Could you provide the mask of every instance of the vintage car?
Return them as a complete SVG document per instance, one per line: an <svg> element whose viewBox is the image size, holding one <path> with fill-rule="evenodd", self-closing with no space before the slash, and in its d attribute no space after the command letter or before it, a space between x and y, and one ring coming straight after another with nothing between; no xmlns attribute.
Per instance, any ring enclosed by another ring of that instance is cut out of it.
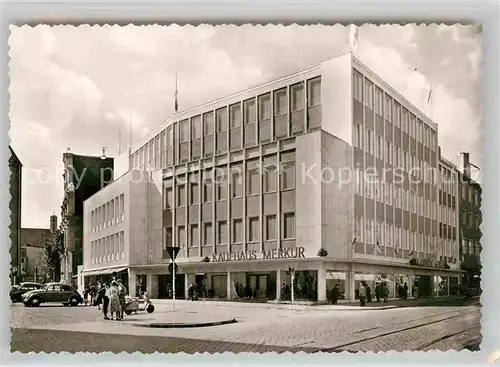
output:
<svg viewBox="0 0 500 367"><path fill-rule="evenodd" d="M26 307L36 307L43 303L61 303L65 306L71 305L72 306L77 306L84 301L83 299L76 289L69 285L60 283L48 283L41 289L29 291L23 294L22 301Z"/></svg>
<svg viewBox="0 0 500 367"><path fill-rule="evenodd" d="M23 283L13 286L10 292L10 297L12 302L21 302L23 294L29 291L39 289L43 287L43 285L39 283L29 282L23 282Z"/></svg>

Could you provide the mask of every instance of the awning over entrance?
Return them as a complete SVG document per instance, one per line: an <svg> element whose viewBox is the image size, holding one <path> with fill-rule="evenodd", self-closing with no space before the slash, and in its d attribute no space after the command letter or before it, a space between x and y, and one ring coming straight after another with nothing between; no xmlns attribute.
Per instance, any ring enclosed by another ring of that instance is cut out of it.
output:
<svg viewBox="0 0 500 367"><path fill-rule="evenodd" d="M121 267L117 268L113 268L99 269L95 269L87 271L84 270L82 273L83 276L87 276L100 275L112 274L113 272L117 272L117 273L127 269L127 267Z"/></svg>

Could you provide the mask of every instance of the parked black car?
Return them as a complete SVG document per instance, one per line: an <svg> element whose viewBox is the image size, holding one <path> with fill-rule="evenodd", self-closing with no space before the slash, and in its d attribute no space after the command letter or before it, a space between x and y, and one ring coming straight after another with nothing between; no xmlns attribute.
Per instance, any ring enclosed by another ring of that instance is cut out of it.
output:
<svg viewBox="0 0 500 367"><path fill-rule="evenodd" d="M36 307L43 303L61 303L65 306L71 305L72 306L77 306L84 301L83 299L76 289L69 285L60 283L48 283L41 289L29 291L22 296L22 301L26 307Z"/></svg>
<svg viewBox="0 0 500 367"><path fill-rule="evenodd" d="M33 290L40 289L44 286L43 285L39 283L29 282L23 282L23 283L13 286L11 290L10 291L10 297L12 302L21 302L22 300L22 295L27 292Z"/></svg>

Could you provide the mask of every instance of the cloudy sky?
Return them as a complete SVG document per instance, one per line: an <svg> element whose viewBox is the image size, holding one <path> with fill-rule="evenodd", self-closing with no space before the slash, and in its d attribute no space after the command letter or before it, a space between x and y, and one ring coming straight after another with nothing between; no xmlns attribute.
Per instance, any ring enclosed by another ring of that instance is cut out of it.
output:
<svg viewBox="0 0 500 367"><path fill-rule="evenodd" d="M63 193L62 155L68 147L76 154L101 155L101 147L106 146L108 155L115 156L118 150L118 136L121 129L123 146L129 142L129 115L133 124L132 140L136 141L172 113L176 70L179 76L179 109L185 109L315 64L347 51L349 30L341 26L284 27L280 26L168 27L116 27L25 26L11 28L10 45L11 104L10 109L12 145L23 165L22 227L49 228L49 216L54 212L59 216ZM433 88L432 118L440 125L439 143L445 156L451 160L459 151L471 151L471 161L481 166L482 158L481 129L481 75L482 43L479 29L471 27L363 26L359 31L358 57L418 107L426 111L429 88Z"/></svg>

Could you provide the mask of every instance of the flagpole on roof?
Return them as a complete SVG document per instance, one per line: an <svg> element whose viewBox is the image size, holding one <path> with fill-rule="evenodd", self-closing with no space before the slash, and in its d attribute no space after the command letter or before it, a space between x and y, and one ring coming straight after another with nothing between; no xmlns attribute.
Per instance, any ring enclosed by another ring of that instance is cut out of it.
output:
<svg viewBox="0 0 500 367"><path fill-rule="evenodd" d="M349 34L349 48L352 53L354 53L357 51L359 34L359 30L357 25L353 24L350 25Z"/></svg>
<svg viewBox="0 0 500 367"><path fill-rule="evenodd" d="M174 103L174 111L177 112L178 110L178 74L176 70L175 77L175 86Z"/></svg>

